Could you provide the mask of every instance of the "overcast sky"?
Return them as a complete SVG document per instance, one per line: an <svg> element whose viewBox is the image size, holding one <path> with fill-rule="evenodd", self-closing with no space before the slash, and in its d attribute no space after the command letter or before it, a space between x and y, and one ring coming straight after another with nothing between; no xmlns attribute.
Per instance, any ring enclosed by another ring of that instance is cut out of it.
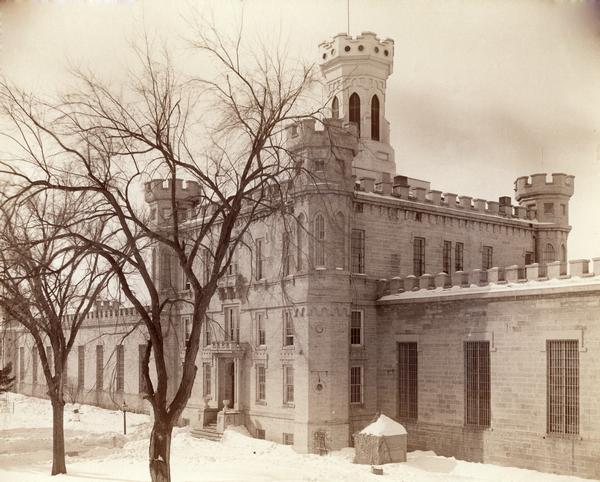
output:
<svg viewBox="0 0 600 482"><path fill-rule="evenodd" d="M494 200L503 195L514 195L513 182L518 176L541 172L564 172L575 175L575 194L570 205L572 231L569 244L569 258L589 258L600 255L600 24L591 6L573 6L571 2L512 0L350 0L350 34L371 31L395 41L394 72L387 85L386 113L389 120L398 173L431 181L433 189ZM188 24L191 15L207 15L211 11L219 28L230 31L244 9L244 33L250 39L285 40L291 58L318 61L318 43L347 30L347 0L261 0L198 2L189 0L153 1L65 1L0 4L2 16L0 66L3 74L32 90L42 92L65 86L68 63L82 65L117 80L131 61L130 43L139 38L144 29L152 35L172 38L176 58L187 69L206 69L185 46L184 39L190 35Z"/></svg>

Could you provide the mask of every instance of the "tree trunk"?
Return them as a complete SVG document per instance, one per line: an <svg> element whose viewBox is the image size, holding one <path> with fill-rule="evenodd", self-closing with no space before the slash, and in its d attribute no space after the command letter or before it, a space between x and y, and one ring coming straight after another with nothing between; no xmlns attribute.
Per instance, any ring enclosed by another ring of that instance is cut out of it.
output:
<svg viewBox="0 0 600 482"><path fill-rule="evenodd" d="M64 420L64 402L58 402L52 401L53 415L53 453L52 470L51 475L66 474L65 452L64 429L63 418Z"/></svg>
<svg viewBox="0 0 600 482"><path fill-rule="evenodd" d="M170 450L172 431L173 427L159 420L155 420L151 434L149 452L149 465L151 478L152 482L170 482Z"/></svg>

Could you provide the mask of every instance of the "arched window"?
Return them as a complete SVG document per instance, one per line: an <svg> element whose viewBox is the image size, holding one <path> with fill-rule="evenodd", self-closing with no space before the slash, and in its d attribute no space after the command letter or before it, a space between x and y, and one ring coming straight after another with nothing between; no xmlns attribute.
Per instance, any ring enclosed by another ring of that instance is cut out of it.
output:
<svg viewBox="0 0 600 482"><path fill-rule="evenodd" d="M555 261L555 251L553 245L549 243L547 243L545 247L544 254L544 262L548 263L554 261Z"/></svg>
<svg viewBox="0 0 600 482"><path fill-rule="evenodd" d="M304 245L303 241L305 234L304 218L304 214L300 214L297 221L296 243L297 251L297 256L296 271L302 271L303 267L304 252Z"/></svg>
<svg viewBox="0 0 600 482"><path fill-rule="evenodd" d="M324 219L322 215L317 215L314 221L315 250L315 266L325 266L325 226Z"/></svg>
<svg viewBox="0 0 600 482"><path fill-rule="evenodd" d="M339 102L337 97L334 97L332 103L332 118L334 119L338 119L339 117Z"/></svg>
<svg viewBox="0 0 600 482"><path fill-rule="evenodd" d="M335 236L334 242L335 250L335 267L345 269L345 242L346 238L345 231L345 218L342 212L337 212L335 219L335 229L336 230L332 229L332 236Z"/></svg>
<svg viewBox="0 0 600 482"><path fill-rule="evenodd" d="M374 95L371 102L371 138L374 140L380 140L380 128L379 130L380 123L379 103L378 96Z"/></svg>
<svg viewBox="0 0 600 482"><path fill-rule="evenodd" d="M357 93L353 93L350 97L349 102L349 121L357 124L359 138L360 136L360 98Z"/></svg>
<svg viewBox="0 0 600 482"><path fill-rule="evenodd" d="M560 251L561 255L560 260L563 264L564 263L567 261L567 255L566 248L564 244L562 244L561 247Z"/></svg>

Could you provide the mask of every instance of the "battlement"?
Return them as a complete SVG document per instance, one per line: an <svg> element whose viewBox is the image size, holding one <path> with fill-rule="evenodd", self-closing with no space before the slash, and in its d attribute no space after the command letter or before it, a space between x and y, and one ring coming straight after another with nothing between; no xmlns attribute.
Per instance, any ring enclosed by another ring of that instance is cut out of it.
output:
<svg viewBox="0 0 600 482"><path fill-rule="evenodd" d="M515 182L515 197L518 202L535 196L544 195L557 195L571 197L574 192L574 176L561 173L553 173L548 181L547 173L537 173L530 176L523 176L518 178Z"/></svg>
<svg viewBox="0 0 600 482"><path fill-rule="evenodd" d="M154 179L145 183L145 198L146 202L153 202L161 200L169 200L171 197L172 184L170 179L164 180L158 179ZM200 185L194 181L185 181L181 179L176 179L175 181L176 199L185 199L199 196L201 193Z"/></svg>
<svg viewBox="0 0 600 482"><path fill-rule="evenodd" d="M286 130L288 146L290 150L306 147L327 147L346 148L352 150L354 156L358 151L358 130L355 124L346 122L342 119L325 119L320 125L321 129L317 129L317 125L315 119L305 119L288 126Z"/></svg>
<svg viewBox="0 0 600 482"><path fill-rule="evenodd" d="M575 283L580 283L582 279L592 279L600 285L600 257L590 260L584 259L572 260L567 263L557 261L545 264L536 263L524 266L515 265L501 268L495 267L487 270L475 269L471 271L458 271L451 275L444 273L440 273L436 275L424 274L419 277L410 275L403 278L395 277L390 280L383 279L377 280L377 298L387 298L392 299L396 295L402 294L401 298L406 298L438 295L442 296L474 292L480 292L482 287L492 290L496 287L500 290L510 289L555 287L558 281L564 284Z"/></svg>
<svg viewBox="0 0 600 482"><path fill-rule="evenodd" d="M394 49L394 41L391 39L380 40L374 32L363 32L359 35L353 37L345 33L341 33L335 36L332 40L323 42L319 45L321 64L321 68L328 68L345 60L349 60L355 62L358 60L365 60L374 61L385 66L387 70L387 76L392 73Z"/></svg>

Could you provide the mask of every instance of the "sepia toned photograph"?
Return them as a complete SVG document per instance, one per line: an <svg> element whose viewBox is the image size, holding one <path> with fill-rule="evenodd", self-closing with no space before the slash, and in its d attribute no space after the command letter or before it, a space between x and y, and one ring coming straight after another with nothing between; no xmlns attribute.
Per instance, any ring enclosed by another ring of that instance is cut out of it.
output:
<svg viewBox="0 0 600 482"><path fill-rule="evenodd" d="M298 482L583 482L600 478L600 1L587 0L0 0L0 482Z"/></svg>

